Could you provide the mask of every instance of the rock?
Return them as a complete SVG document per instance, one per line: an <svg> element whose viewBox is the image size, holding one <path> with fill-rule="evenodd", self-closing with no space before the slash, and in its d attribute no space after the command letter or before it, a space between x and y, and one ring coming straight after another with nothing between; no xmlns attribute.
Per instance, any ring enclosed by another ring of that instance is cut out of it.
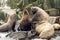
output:
<svg viewBox="0 0 60 40"><path fill-rule="evenodd" d="M5 22L1 20L0 21L0 25L4 24Z"/></svg>
<svg viewBox="0 0 60 40"><path fill-rule="evenodd" d="M16 23L15 27L15 31L18 32L18 28L20 25L20 21L19 19Z"/></svg>
<svg viewBox="0 0 60 40"><path fill-rule="evenodd" d="M60 40L60 36L56 36L55 38L51 38L50 40Z"/></svg>
<svg viewBox="0 0 60 40"><path fill-rule="evenodd" d="M50 16L50 23L53 24L55 23L56 19L56 17L52 16Z"/></svg>
<svg viewBox="0 0 60 40"><path fill-rule="evenodd" d="M58 30L56 30L55 33L55 35L60 36L60 31Z"/></svg>
<svg viewBox="0 0 60 40"><path fill-rule="evenodd" d="M54 16L55 16L59 15L58 10L54 8L50 8L52 9L47 9L46 11L49 15Z"/></svg>
<svg viewBox="0 0 60 40"><path fill-rule="evenodd" d="M57 35L56 40L60 40L60 36L58 36Z"/></svg>
<svg viewBox="0 0 60 40"><path fill-rule="evenodd" d="M26 31L21 31L19 32L14 32L10 33L5 37L9 37L15 39L19 39L17 40L21 39L25 39L27 36L26 37L27 33Z"/></svg>
<svg viewBox="0 0 60 40"><path fill-rule="evenodd" d="M7 34L9 34L9 32L0 32L0 38L6 37Z"/></svg>
<svg viewBox="0 0 60 40"><path fill-rule="evenodd" d="M1 37L3 38L0 38L0 40L16 40L12 38Z"/></svg>
<svg viewBox="0 0 60 40"><path fill-rule="evenodd" d="M0 32L0 40L15 40L15 39L7 37L5 36L10 33L8 32Z"/></svg>
<svg viewBox="0 0 60 40"><path fill-rule="evenodd" d="M34 38L36 39L31 39L34 40L48 40L46 39Z"/></svg>
<svg viewBox="0 0 60 40"><path fill-rule="evenodd" d="M30 31L28 31L28 38L30 38L37 35L35 35L36 33L35 32L33 33Z"/></svg>

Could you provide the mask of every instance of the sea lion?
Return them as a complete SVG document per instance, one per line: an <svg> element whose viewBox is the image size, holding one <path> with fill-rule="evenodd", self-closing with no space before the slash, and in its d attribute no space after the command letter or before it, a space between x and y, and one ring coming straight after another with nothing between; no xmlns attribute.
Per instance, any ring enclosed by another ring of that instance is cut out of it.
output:
<svg viewBox="0 0 60 40"><path fill-rule="evenodd" d="M35 30L39 35L40 38L48 38L52 36L53 36L54 32L54 30L53 26L49 23L50 21L50 16L42 9L38 7L31 7L31 12L33 13L32 20L32 26L34 30L35 28Z"/></svg>
<svg viewBox="0 0 60 40"><path fill-rule="evenodd" d="M14 10L14 13L12 9L12 12L9 13L11 13L9 17L7 22L1 25L0 26L0 32L4 32L8 31L12 29L14 32L15 30L14 29L16 21L16 12Z"/></svg>
<svg viewBox="0 0 60 40"><path fill-rule="evenodd" d="M31 25L30 21L30 17L28 12L27 9L24 9L22 17L20 21L20 25L18 29L19 30L24 31L28 31L31 30L31 26L29 25ZM21 29L19 29L19 28L20 28Z"/></svg>
<svg viewBox="0 0 60 40"><path fill-rule="evenodd" d="M50 16L42 9L38 7L31 7L31 11L33 15L32 17L32 21L31 21L33 26L35 27L35 25L47 22L50 22Z"/></svg>

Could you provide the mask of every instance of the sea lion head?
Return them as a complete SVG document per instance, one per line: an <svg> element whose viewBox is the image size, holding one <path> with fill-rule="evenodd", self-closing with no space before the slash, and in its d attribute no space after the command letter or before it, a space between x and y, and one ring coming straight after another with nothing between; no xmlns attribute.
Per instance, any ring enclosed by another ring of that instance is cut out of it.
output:
<svg viewBox="0 0 60 40"><path fill-rule="evenodd" d="M31 7L31 11L33 14L37 13L38 9L38 7Z"/></svg>

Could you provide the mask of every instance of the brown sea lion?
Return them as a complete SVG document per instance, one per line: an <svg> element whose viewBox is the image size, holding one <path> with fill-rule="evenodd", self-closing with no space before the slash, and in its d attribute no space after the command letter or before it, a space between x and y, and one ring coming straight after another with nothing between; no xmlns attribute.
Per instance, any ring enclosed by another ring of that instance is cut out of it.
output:
<svg viewBox="0 0 60 40"><path fill-rule="evenodd" d="M8 31L12 29L14 32L15 30L14 29L16 21L16 14L14 10L14 12L12 11L9 17L7 22L4 24L0 25L0 32L4 32Z"/></svg>
<svg viewBox="0 0 60 40"><path fill-rule="evenodd" d="M21 20L20 20L20 27L18 28L18 30L27 31L31 30L31 26L30 25L32 24L30 23L30 17L28 11L26 9L23 11L23 14ZM19 29L19 28L21 28Z"/></svg>
<svg viewBox="0 0 60 40"><path fill-rule="evenodd" d="M50 18L48 14L42 9L38 7L31 7L31 10L34 16L32 18L32 22L42 23L43 22L47 22L45 21L49 22L50 20Z"/></svg>
<svg viewBox="0 0 60 40"><path fill-rule="evenodd" d="M31 20L32 23L32 25L35 29L35 25L47 22L50 22L50 16L42 9L38 7L31 7L31 9L30 9L33 15L32 18L32 22Z"/></svg>
<svg viewBox="0 0 60 40"><path fill-rule="evenodd" d="M38 7L31 7L31 11L33 15L32 17L32 21L31 21L33 26L35 27L36 24L40 24L43 23L51 21L50 20L50 18L48 14L42 9Z"/></svg>
<svg viewBox="0 0 60 40"><path fill-rule="evenodd" d="M54 32L54 30L53 26L49 23L50 19L50 16L42 9L38 7L31 7L31 11L33 14L32 21L32 25L34 26L32 26L39 35L40 38L48 38L52 36L53 36Z"/></svg>

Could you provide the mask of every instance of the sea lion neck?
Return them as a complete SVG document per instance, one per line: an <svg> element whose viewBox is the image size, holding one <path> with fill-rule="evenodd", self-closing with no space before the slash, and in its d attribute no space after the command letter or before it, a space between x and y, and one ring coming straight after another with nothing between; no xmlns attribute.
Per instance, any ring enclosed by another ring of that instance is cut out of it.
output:
<svg viewBox="0 0 60 40"><path fill-rule="evenodd" d="M12 15L10 15L8 19L7 23L14 24L12 23L16 22L16 16L18 15L14 14Z"/></svg>

